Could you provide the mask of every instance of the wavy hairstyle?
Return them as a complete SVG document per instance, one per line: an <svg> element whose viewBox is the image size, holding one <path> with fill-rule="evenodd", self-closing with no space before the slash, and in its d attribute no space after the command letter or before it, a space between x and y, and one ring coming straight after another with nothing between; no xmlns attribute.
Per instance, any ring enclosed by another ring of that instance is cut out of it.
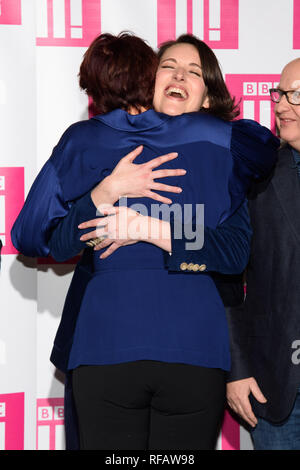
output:
<svg viewBox="0 0 300 470"><path fill-rule="evenodd" d="M199 111L211 114L224 120L228 121L232 120L240 114L239 103L235 104L235 98L232 98L225 83L217 58L211 48L204 42L199 39L195 36L190 34L185 34L180 36L175 40L168 41L160 45L158 52L158 58L161 59L166 50L175 45L184 43L193 45L197 50L200 58L202 69L203 78L206 86L209 100L209 108L202 108Z"/></svg>
<svg viewBox="0 0 300 470"><path fill-rule="evenodd" d="M155 80L155 76L158 64L158 57L151 47L147 45L145 41L129 32L123 32L116 36L107 33L99 35L91 44L85 53L83 61L80 67L79 76L79 85L92 99L97 112L101 114L106 113L118 108L123 109L127 111L131 108L135 108L140 112L142 107L147 108L152 107Z"/></svg>

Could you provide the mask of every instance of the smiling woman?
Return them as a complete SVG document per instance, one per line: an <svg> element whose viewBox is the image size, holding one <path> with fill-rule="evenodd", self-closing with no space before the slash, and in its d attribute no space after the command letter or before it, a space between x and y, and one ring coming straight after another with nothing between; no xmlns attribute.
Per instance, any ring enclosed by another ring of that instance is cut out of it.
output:
<svg viewBox="0 0 300 470"><path fill-rule="evenodd" d="M158 53L159 64L156 76L154 100L153 103L156 110L167 114L176 115L188 112L193 112L197 111L206 112L227 121L231 121L239 115L239 105L231 96L226 85L217 59L213 51L202 41L195 36L186 34L179 37L175 40L166 42L160 46Z"/></svg>
<svg viewBox="0 0 300 470"><path fill-rule="evenodd" d="M209 100L207 94L207 88L204 81L202 72L201 61L197 49L191 44L178 43L168 48L162 56L157 70L154 99L153 103L156 110L171 115L178 115L187 112L199 111L202 107L207 108L209 105Z"/></svg>

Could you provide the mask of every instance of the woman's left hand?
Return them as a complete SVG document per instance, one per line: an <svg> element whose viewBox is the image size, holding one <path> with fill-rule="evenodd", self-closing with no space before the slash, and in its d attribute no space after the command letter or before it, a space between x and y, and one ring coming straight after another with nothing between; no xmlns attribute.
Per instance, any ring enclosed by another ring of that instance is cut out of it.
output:
<svg viewBox="0 0 300 470"><path fill-rule="evenodd" d="M121 207L112 207L101 210L104 217L91 220L80 224L77 228L84 229L93 227L95 230L85 234L80 237L80 240L85 242L97 238L105 238L93 248L96 251L108 247L106 251L101 254L100 258L103 259L109 256L120 247L136 243L142 239L142 229L141 225L142 219L146 219L137 212L129 208L123 206Z"/></svg>

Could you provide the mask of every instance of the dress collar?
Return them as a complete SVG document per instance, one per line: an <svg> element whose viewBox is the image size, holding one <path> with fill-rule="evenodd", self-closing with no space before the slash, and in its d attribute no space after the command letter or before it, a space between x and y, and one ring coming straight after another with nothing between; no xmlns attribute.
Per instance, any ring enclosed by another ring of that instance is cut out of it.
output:
<svg viewBox="0 0 300 470"><path fill-rule="evenodd" d="M146 111L140 114L136 115L130 115L125 111L120 109L116 109L106 114L94 116L92 119L98 120L111 127L115 129L124 130L128 132L132 132L143 131L148 130L161 125L166 121L172 117L158 112L156 112L152 109Z"/></svg>

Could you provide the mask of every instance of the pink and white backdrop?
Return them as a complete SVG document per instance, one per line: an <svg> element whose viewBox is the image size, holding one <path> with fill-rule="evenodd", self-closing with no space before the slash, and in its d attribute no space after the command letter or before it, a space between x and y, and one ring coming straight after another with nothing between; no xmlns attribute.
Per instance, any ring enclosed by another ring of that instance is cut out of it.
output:
<svg viewBox="0 0 300 470"><path fill-rule="evenodd" d="M0 234L4 247L2 251L0 310L0 450L64 449L63 377L48 360L64 300L74 267L74 263L58 264L24 257L16 252L10 241L10 229L41 166L49 157L54 146L63 132L71 123L88 117L88 99L79 89L77 75L83 55L93 38L101 32L118 33L122 30L130 30L145 39L154 48L163 41L185 32L191 32L203 39L214 49L219 60L230 91L237 97L242 97L242 117L252 118L273 129L272 110L268 95L268 88L277 85L282 68L287 62L300 55L300 0L46 0L0 0L0 124L1 142L0 165ZM216 449L229 450L252 449L250 435L227 413Z"/></svg>

